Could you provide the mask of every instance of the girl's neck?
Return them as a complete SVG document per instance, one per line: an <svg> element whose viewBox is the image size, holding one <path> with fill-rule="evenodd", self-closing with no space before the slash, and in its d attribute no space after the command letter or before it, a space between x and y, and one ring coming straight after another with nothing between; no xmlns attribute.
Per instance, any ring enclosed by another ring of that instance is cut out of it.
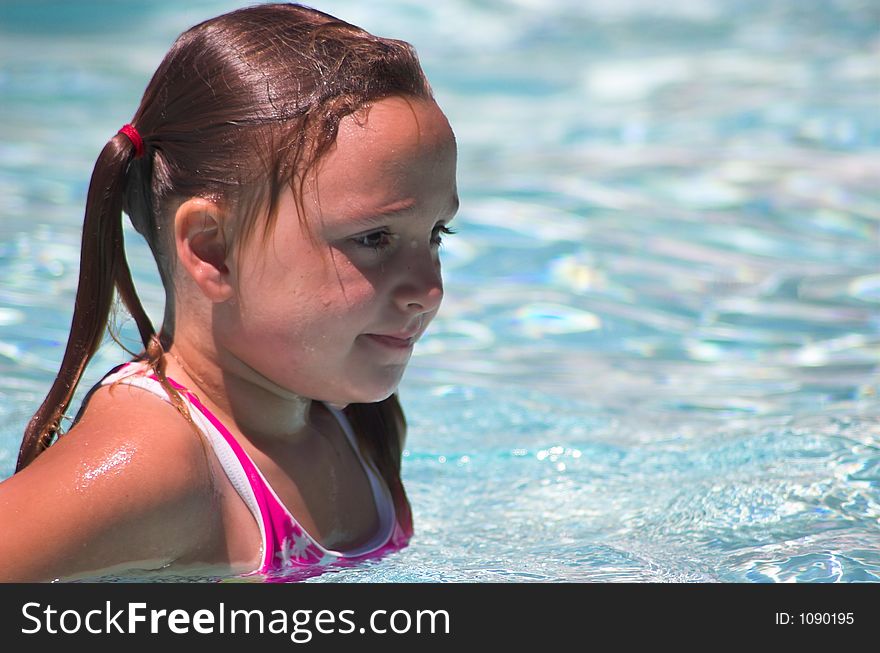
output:
<svg viewBox="0 0 880 653"><path fill-rule="evenodd" d="M293 443L306 441L319 434L309 419L314 400L288 392L264 379L236 360L230 365L218 365L216 353L202 352L198 346L191 346L183 342L175 342L166 352L166 374L198 396L199 400L229 426L233 424L247 437L254 440L285 440Z"/></svg>

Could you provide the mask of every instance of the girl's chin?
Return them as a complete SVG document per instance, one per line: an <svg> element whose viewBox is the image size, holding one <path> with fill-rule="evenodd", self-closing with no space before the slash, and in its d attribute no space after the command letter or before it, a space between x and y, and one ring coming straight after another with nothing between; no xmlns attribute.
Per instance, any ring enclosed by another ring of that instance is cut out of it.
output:
<svg viewBox="0 0 880 653"><path fill-rule="evenodd" d="M361 404L378 403L387 399L395 393L396 387L394 389L384 392L372 394L360 394L344 404L331 401L325 402L333 406L339 408L340 406L344 407L350 404Z"/></svg>
<svg viewBox="0 0 880 653"><path fill-rule="evenodd" d="M378 403L390 397L397 391L400 379L395 377L394 382L370 384L364 384L351 389L351 391L344 400L341 397L325 402L335 407L356 403Z"/></svg>

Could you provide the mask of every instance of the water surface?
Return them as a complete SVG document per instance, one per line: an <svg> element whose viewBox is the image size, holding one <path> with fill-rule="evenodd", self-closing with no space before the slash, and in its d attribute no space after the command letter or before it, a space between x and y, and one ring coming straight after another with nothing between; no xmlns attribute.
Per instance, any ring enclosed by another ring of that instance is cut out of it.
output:
<svg viewBox="0 0 880 653"><path fill-rule="evenodd" d="M339 0L318 6L376 32L413 41L459 140L461 208L457 234L444 242L447 294L443 310L417 351L400 391L411 425L403 469L416 519L417 537L399 554L312 581L603 581L848 582L880 579L880 111L880 5L876 2L602 2L521 0L359 3ZM0 478L11 474L21 431L54 377L66 338L75 290L82 207L91 167L104 142L131 116L147 80L174 36L185 27L240 3L212 1L179 2L130 2L122 12L101 3L3 3L0 17ZM163 294L148 253L131 230L128 248L138 287L154 319L161 317ZM118 347L108 345L88 371L87 384L122 359Z"/></svg>

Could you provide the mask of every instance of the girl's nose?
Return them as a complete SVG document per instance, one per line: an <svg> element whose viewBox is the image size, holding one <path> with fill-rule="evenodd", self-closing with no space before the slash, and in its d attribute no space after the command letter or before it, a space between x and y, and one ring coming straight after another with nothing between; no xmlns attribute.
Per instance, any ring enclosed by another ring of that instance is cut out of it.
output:
<svg viewBox="0 0 880 653"><path fill-rule="evenodd" d="M414 315L436 311L442 302L443 294L443 285L439 262L436 257L436 252L432 252L426 256L423 252L420 256L409 257L407 264L403 266L394 295L394 301L403 312Z"/></svg>

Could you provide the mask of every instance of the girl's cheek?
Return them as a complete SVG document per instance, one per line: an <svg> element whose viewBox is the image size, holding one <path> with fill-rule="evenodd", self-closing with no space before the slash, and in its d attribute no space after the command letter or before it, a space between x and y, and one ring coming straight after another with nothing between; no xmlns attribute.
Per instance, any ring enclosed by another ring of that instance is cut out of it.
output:
<svg viewBox="0 0 880 653"><path fill-rule="evenodd" d="M366 304L370 303L381 291L382 277L378 276L370 280L357 268L351 268L344 273L328 282L328 286L338 289L339 293L344 297L346 303L351 306Z"/></svg>
<svg viewBox="0 0 880 653"><path fill-rule="evenodd" d="M346 311L350 313L365 310L374 305L377 295L373 288L368 284L364 284L350 292L346 293L345 300Z"/></svg>

